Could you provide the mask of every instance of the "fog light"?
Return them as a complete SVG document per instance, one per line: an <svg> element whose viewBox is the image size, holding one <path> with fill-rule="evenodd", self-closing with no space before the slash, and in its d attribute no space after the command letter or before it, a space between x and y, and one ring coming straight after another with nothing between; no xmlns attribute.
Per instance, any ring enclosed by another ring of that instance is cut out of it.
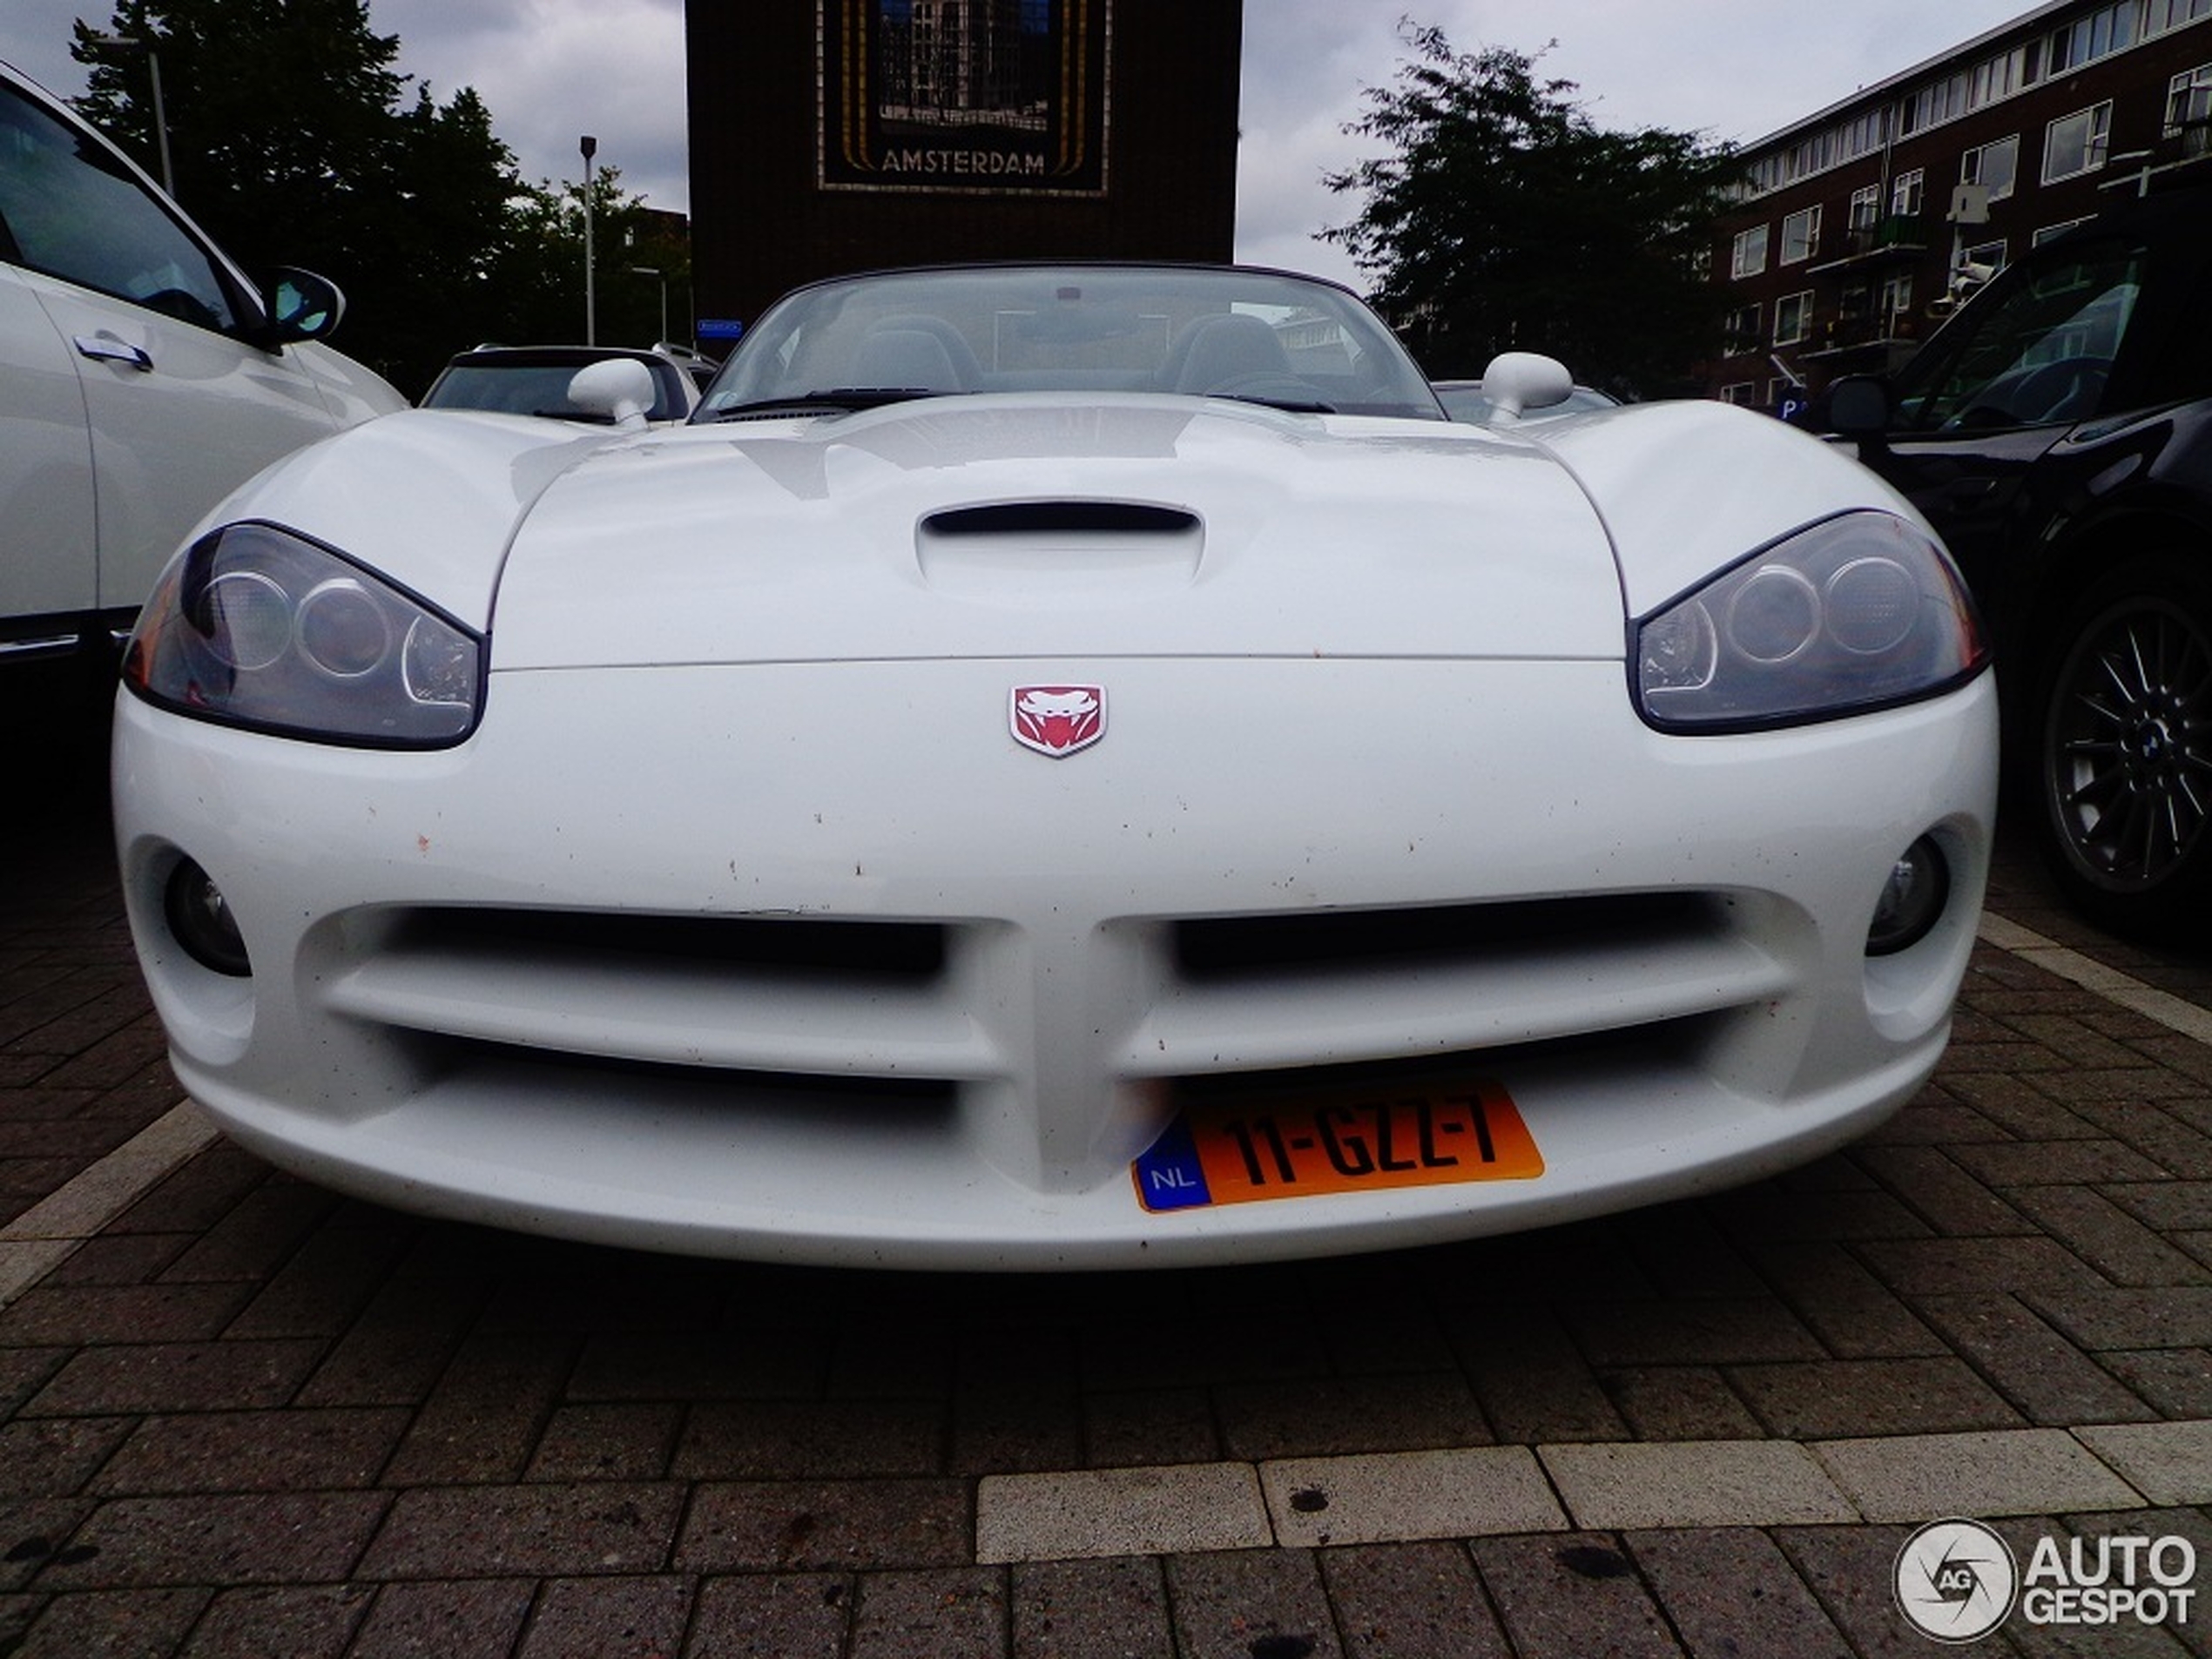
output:
<svg viewBox="0 0 2212 1659"><path fill-rule="evenodd" d="M164 896L165 917L173 937L192 960L216 973L233 977L247 977L252 970L244 941L224 895L203 867L186 858L170 873Z"/></svg>
<svg viewBox="0 0 2212 1659"><path fill-rule="evenodd" d="M1947 863L1939 847L1930 837L1918 839L1894 864L1877 902L1866 943L1868 955L1881 956L1904 951L1927 935L1943 913L1948 899L1950 882Z"/></svg>

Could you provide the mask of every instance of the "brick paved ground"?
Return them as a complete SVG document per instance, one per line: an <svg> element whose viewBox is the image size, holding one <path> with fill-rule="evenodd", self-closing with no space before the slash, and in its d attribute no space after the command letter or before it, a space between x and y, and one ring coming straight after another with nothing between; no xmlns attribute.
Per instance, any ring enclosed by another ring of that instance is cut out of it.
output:
<svg viewBox="0 0 2212 1659"><path fill-rule="evenodd" d="M1915 1521L1955 1512L1996 1516L2024 1560L2039 1537L2182 1534L2211 1554L2212 1304L2212 1046L2076 980L2101 961L2195 1008L2212 988L2206 961L2116 951L2051 910L2032 871L2007 866L1997 897L1998 937L1978 955L1951 1054L1935 1083L1892 1125L1836 1157L1750 1190L1545 1233L1386 1257L1267 1269L1083 1278L891 1277L667 1260L424 1222L320 1192L195 1130L167 1075L122 932L98 808L82 802L0 828L0 1248L28 1251L0 1322L0 1652L27 1656L1219 1656L1932 1654L1892 1605L1891 1562ZM1975 1652L2166 1655L2211 1652L2205 1620L2067 1635L2014 1622ZM51 1219L121 1184L143 1196L75 1232Z"/></svg>

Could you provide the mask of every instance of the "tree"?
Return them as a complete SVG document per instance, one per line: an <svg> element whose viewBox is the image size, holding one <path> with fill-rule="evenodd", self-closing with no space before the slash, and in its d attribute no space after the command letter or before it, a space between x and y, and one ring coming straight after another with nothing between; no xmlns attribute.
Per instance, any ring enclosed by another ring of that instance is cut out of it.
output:
<svg viewBox="0 0 2212 1659"><path fill-rule="evenodd" d="M451 354L488 337L516 338L508 284L526 290L560 280L546 273L529 280L533 260L551 257L530 239L538 194L523 181L480 97L465 87L442 106L421 83L412 87L394 68L400 41L371 30L366 0L118 0L109 32L149 43L158 54L179 199L248 271L287 263L314 268L341 283L349 299L342 346L415 395ZM78 22L71 52L89 67L89 90L78 106L145 162L156 155L146 57L96 45L97 31ZM577 320L540 339L581 334L581 238L569 257Z"/></svg>
<svg viewBox="0 0 2212 1659"><path fill-rule="evenodd" d="M1501 47L1460 55L1439 29L1422 27L1404 37L1413 53L1388 87L1366 89L1366 112L1345 128L1391 151L1326 179L1330 189L1366 198L1355 219L1321 232L1373 277L1376 305L1399 325L1430 374L1475 375L1500 349L1536 350L1561 358L1582 378L1618 392L1649 395L1681 381L1693 363L1719 347L1724 299L1704 276L1713 226L1739 172L1731 148L1657 127L1613 132L1598 128L1575 98L1573 82L1537 78L1535 57Z"/></svg>

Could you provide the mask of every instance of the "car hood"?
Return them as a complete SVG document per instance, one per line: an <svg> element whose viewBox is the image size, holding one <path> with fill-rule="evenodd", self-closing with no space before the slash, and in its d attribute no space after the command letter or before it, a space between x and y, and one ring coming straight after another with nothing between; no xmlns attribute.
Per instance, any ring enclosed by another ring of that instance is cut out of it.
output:
<svg viewBox="0 0 2212 1659"><path fill-rule="evenodd" d="M1539 450L1441 423L1332 420L1175 399L1069 400L1032 395L908 403L858 415L708 426L597 450L547 487L518 529L498 589L493 622L495 667L871 658L1177 656L1621 657L1623 636L1620 584L1606 530L1573 478Z"/></svg>

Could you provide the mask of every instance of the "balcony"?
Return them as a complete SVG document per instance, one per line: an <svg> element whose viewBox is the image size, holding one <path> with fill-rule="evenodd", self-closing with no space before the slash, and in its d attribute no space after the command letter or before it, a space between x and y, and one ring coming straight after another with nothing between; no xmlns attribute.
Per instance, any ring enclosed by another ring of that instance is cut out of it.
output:
<svg viewBox="0 0 2212 1659"><path fill-rule="evenodd" d="M1845 231L1840 256L1808 267L1811 274L1833 274L1919 258L1928 251L1925 219L1919 215L1890 215L1868 226L1852 228Z"/></svg>

